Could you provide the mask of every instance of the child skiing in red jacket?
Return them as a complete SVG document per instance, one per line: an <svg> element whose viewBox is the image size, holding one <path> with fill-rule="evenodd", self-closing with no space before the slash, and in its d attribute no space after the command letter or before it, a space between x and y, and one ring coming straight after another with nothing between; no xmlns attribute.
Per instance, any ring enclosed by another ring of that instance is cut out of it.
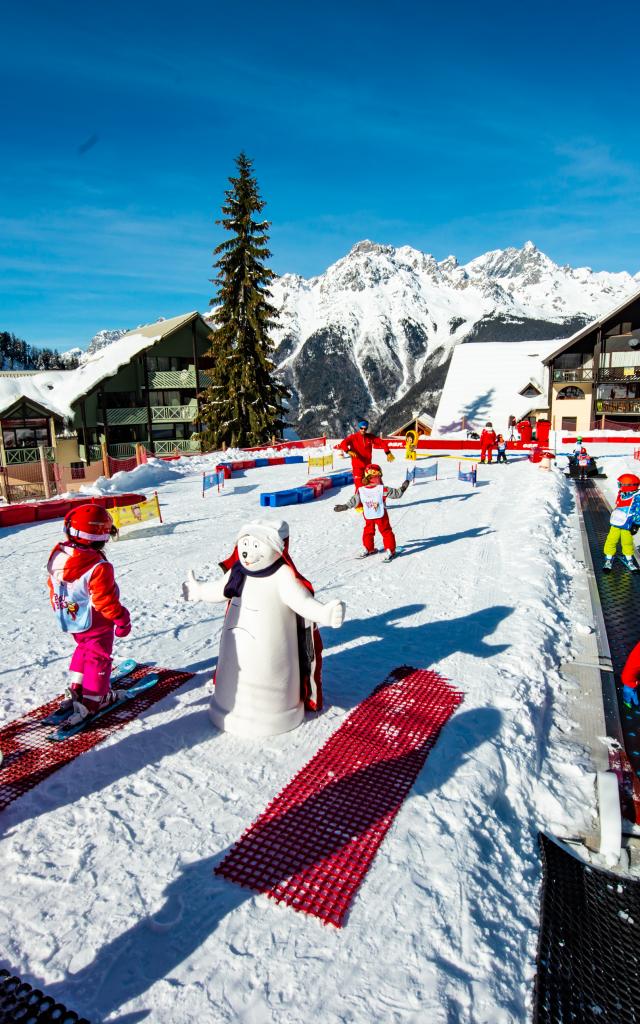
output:
<svg viewBox="0 0 640 1024"><path fill-rule="evenodd" d="M339 512L362 505L364 525L362 538L364 549L360 557L364 558L375 553L375 531L377 527L381 535L386 553L384 561L391 561L396 555L396 542L386 508L386 498L401 499L410 483L406 479L399 488L385 487L382 482L382 471L378 464L371 464L366 467L362 484L347 503L334 506L334 511Z"/></svg>
<svg viewBox="0 0 640 1024"><path fill-rule="evenodd" d="M131 631L129 611L121 604L112 566L101 549L116 531L108 512L101 506L90 504L76 507L65 517L64 528L67 540L55 546L48 560L48 582L51 604L61 629L72 634L76 645L70 664L71 678L68 693L69 707L73 714L66 721L73 726L112 703L122 695L118 691L110 690L111 658L114 636L126 637Z"/></svg>
<svg viewBox="0 0 640 1024"><path fill-rule="evenodd" d="M491 422L487 422L485 427L482 432L480 437L481 449L481 463L485 463L485 461L492 462L492 457L493 449L496 445L497 437Z"/></svg>

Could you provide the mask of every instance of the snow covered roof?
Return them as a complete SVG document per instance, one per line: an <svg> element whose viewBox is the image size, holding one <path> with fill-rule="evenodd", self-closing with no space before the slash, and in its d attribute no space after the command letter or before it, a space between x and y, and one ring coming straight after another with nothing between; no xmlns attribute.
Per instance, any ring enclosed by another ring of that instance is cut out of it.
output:
<svg viewBox="0 0 640 1024"><path fill-rule="evenodd" d="M620 313L624 312L626 308L634 302L640 299L640 290L631 295L620 304L601 316L580 329L547 356L544 361L548 363L575 344L576 342L590 333L595 329L603 326L606 321L611 319Z"/></svg>
<svg viewBox="0 0 640 1024"><path fill-rule="evenodd" d="M546 408L547 371L544 362L556 345L556 341L466 343L457 346L454 350L435 419L434 434L448 434L463 430L481 427L489 419L497 430L506 430L510 414L519 418L529 413L532 408ZM520 393L527 390L530 381L543 390L538 400Z"/></svg>
<svg viewBox="0 0 640 1024"><path fill-rule="evenodd" d="M89 357L77 369L44 371L27 377L0 378L0 414L22 398L36 402L47 409L54 415L69 418L73 415L72 405L92 390L105 379L113 375L136 356L172 333L200 316L199 312L193 311L186 314L141 327L126 334Z"/></svg>

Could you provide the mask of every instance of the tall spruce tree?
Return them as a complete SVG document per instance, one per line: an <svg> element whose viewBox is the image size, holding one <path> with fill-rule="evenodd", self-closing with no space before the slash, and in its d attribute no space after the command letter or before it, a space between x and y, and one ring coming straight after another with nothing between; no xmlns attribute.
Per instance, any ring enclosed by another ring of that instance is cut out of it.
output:
<svg viewBox="0 0 640 1024"><path fill-rule="evenodd" d="M277 311L269 302L269 285L276 275L264 264L271 254L267 246L269 222L255 219L264 208L250 159L242 152L235 160L239 175L229 178L231 187L225 192L226 200L222 208L223 219L215 221L231 234L214 249L218 276L211 281L218 287L218 294L210 303L215 309L209 354L212 365L207 371L212 382L202 394L201 417L204 427L200 436L205 445L220 448L223 443L234 446L252 446L267 441L283 427L284 400L290 393L277 378L272 358L274 347L268 332L277 323Z"/></svg>

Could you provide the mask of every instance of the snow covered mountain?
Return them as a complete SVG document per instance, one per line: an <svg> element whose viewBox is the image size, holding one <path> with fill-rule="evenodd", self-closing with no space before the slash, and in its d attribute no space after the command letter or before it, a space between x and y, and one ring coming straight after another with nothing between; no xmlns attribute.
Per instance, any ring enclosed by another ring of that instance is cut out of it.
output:
<svg viewBox="0 0 640 1024"><path fill-rule="evenodd" d="M588 268L560 267L528 241L521 249L494 250L461 266L453 255L442 261L415 249L362 241L323 274L308 280L287 273L273 284L273 300L281 313L276 360L293 392L290 419L301 434L340 434L364 414L381 430L391 429L421 411L434 412L454 346L463 341L524 341L566 337L640 288L640 274L595 272Z"/></svg>

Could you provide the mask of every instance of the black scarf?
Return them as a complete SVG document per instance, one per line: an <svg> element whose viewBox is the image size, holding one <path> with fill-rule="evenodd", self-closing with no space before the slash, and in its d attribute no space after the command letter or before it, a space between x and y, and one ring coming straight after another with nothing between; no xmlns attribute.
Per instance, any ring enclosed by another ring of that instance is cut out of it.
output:
<svg viewBox="0 0 640 1024"><path fill-rule="evenodd" d="M247 577L258 578L267 577L275 573L284 563L284 559L280 556L273 564L262 570L254 571L247 570L238 559L232 566L229 578L223 592L225 597L229 599L241 596L244 586L245 581Z"/></svg>

